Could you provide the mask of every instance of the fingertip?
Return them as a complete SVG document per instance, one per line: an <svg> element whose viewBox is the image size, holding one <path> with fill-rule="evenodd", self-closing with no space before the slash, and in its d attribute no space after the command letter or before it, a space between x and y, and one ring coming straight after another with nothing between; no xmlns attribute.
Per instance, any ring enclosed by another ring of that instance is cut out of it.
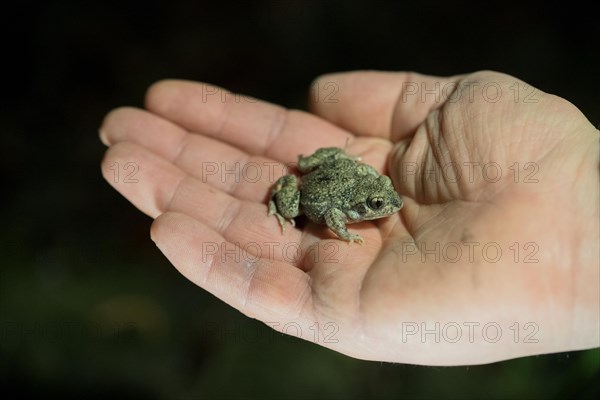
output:
<svg viewBox="0 0 600 400"><path fill-rule="evenodd" d="M115 126L114 122L115 114L117 114L121 107L114 109L110 110L104 117L99 128L98 132L100 140L105 146L111 146L110 136L109 134L111 129Z"/></svg>
<svg viewBox="0 0 600 400"><path fill-rule="evenodd" d="M119 131L123 125L123 121L127 119L133 113L141 111L133 107L123 106L114 109L108 112L104 118L99 129L99 135L101 142L107 146L114 144L115 135L119 133Z"/></svg>
<svg viewBox="0 0 600 400"><path fill-rule="evenodd" d="M121 168L125 163L130 162L133 158L131 154L132 145L127 142L121 142L109 146L105 152L102 160L101 161L101 171L104 179L114 187L118 187L122 183Z"/></svg>
<svg viewBox="0 0 600 400"><path fill-rule="evenodd" d="M309 90L308 109L313 113L321 116L327 108L327 103L337 103L339 99L337 99L335 95L339 90L339 86L350 78L359 73L362 73L359 71L345 71L343 72L334 72L322 74L318 76L311 82Z"/></svg>
<svg viewBox="0 0 600 400"><path fill-rule="evenodd" d="M153 242L160 248L159 242L164 235L168 235L172 234L174 230L173 226L177 224L177 221L179 217L179 213L175 212L165 212L155 217L151 225L150 230L150 237Z"/></svg>
<svg viewBox="0 0 600 400"><path fill-rule="evenodd" d="M102 175L106 181L110 183L113 182L111 170L111 165L114 164L116 156L115 155L115 147L110 145L105 152L102 159L100 164L101 170Z"/></svg>
<svg viewBox="0 0 600 400"><path fill-rule="evenodd" d="M103 144L108 147L110 144L108 140L107 134L105 130L101 127L98 131L98 135L101 142Z"/></svg>
<svg viewBox="0 0 600 400"><path fill-rule="evenodd" d="M174 107L173 103L177 101L180 97L179 95L182 89L182 85L186 81L173 79L163 79L152 84L146 91L144 103L147 109L161 114Z"/></svg>

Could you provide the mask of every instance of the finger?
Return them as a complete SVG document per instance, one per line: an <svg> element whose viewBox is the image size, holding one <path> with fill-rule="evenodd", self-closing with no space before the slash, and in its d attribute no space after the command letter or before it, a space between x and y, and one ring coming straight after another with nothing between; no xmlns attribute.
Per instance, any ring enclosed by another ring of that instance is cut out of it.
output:
<svg viewBox="0 0 600 400"><path fill-rule="evenodd" d="M216 188L241 199L264 203L270 188L279 177L287 173L287 165L261 156L252 156L230 145L208 137L190 133L181 127L156 115L143 110L132 108L119 108L109 113L104 120L100 132L103 142L108 145L125 141L135 143L148 149L179 167L186 173Z"/></svg>
<svg viewBox="0 0 600 400"><path fill-rule="evenodd" d="M357 135L382 137L394 141L413 133L416 128L425 118L430 111L442 105L455 88L458 77L440 77L423 75L415 73L399 72L359 71L353 72L328 74L317 78L311 87L310 108L312 112Z"/></svg>
<svg viewBox="0 0 600 400"><path fill-rule="evenodd" d="M106 181L141 211L154 219L164 211L167 191L173 191L185 175L181 170L158 156L133 143L127 142L120 142L107 150L101 164L102 173ZM149 185L148 182L162 182L161 185Z"/></svg>
<svg viewBox="0 0 600 400"><path fill-rule="evenodd" d="M205 224L231 242L236 243L255 256L268 255L272 258L299 265L303 262L302 256L317 239L313 236L303 234L289 225L283 234L276 218L268 216L266 205L253 202L242 201L224 192L216 190L209 185L191 177L174 165L140 146L129 142L121 142L112 146L108 150L102 164L103 174L115 188L139 209L153 218L170 210L183 213ZM114 165L123 165L128 162L137 164L139 173L136 183L111 181ZM300 255L285 249L300 250Z"/></svg>
<svg viewBox="0 0 600 400"><path fill-rule="evenodd" d="M302 271L280 261L244 257L243 249L228 241L222 236L208 226L188 216L172 212L168 212L157 218L152 225L151 234L153 241L178 270L188 279L237 309L249 316L267 322L281 320L308 321L313 319L312 302L309 277Z"/></svg>
<svg viewBox="0 0 600 400"><path fill-rule="evenodd" d="M251 155L259 155L282 162L295 162L299 154L311 154L318 148L331 146L342 147L352 138L351 134L328 122L302 111L290 110L268 103L252 99L246 96L235 95L223 89L208 84L173 80L165 80L151 86L146 96L146 105L149 110L180 125L185 129L215 138L239 148Z"/></svg>
<svg viewBox="0 0 600 400"><path fill-rule="evenodd" d="M102 141L105 145L109 146L118 142L126 141L135 142L145 147L162 156L177 153L184 141L188 133L186 130L167 120L140 109L131 107L122 107L113 110L106 115L99 130L99 134Z"/></svg>

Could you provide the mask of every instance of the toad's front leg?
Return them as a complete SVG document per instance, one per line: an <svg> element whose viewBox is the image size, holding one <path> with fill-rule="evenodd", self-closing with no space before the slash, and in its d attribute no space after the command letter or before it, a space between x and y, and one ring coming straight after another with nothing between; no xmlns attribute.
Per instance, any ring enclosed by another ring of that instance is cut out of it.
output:
<svg viewBox="0 0 600 400"><path fill-rule="evenodd" d="M345 214L341 210L333 208L326 211L325 216L325 221L327 225L340 239L345 240L351 243L355 241L359 243L360 245L364 245L365 242L362 236L348 232L346 225L347 219Z"/></svg>

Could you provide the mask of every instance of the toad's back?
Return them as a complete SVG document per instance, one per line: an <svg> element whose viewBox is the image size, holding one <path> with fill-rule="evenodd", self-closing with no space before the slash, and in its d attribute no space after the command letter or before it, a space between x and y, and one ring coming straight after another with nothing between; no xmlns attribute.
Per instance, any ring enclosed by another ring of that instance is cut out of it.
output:
<svg viewBox="0 0 600 400"><path fill-rule="evenodd" d="M318 168L302 177L300 187L300 206L302 211L312 220L316 222L323 222L323 215L329 208L337 208L341 210L345 210L360 202L365 202L371 182L377 178L360 170L357 166L356 161L348 159L338 159L322 163Z"/></svg>

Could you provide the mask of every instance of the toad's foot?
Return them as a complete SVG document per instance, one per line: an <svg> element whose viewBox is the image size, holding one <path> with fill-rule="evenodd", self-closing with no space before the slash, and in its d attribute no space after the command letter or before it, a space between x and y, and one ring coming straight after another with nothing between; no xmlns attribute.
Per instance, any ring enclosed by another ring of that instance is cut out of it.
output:
<svg viewBox="0 0 600 400"><path fill-rule="evenodd" d="M270 200L269 205L269 211L268 215L270 216L275 215L281 227L282 231L282 233L285 233L286 229L286 220L293 227L295 227L295 220L292 218L286 218L277 212L277 210L274 202Z"/></svg>
<svg viewBox="0 0 600 400"><path fill-rule="evenodd" d="M356 242L362 246L364 246L365 242L364 238L358 234L348 233L348 237L343 239L348 241L349 244Z"/></svg>

